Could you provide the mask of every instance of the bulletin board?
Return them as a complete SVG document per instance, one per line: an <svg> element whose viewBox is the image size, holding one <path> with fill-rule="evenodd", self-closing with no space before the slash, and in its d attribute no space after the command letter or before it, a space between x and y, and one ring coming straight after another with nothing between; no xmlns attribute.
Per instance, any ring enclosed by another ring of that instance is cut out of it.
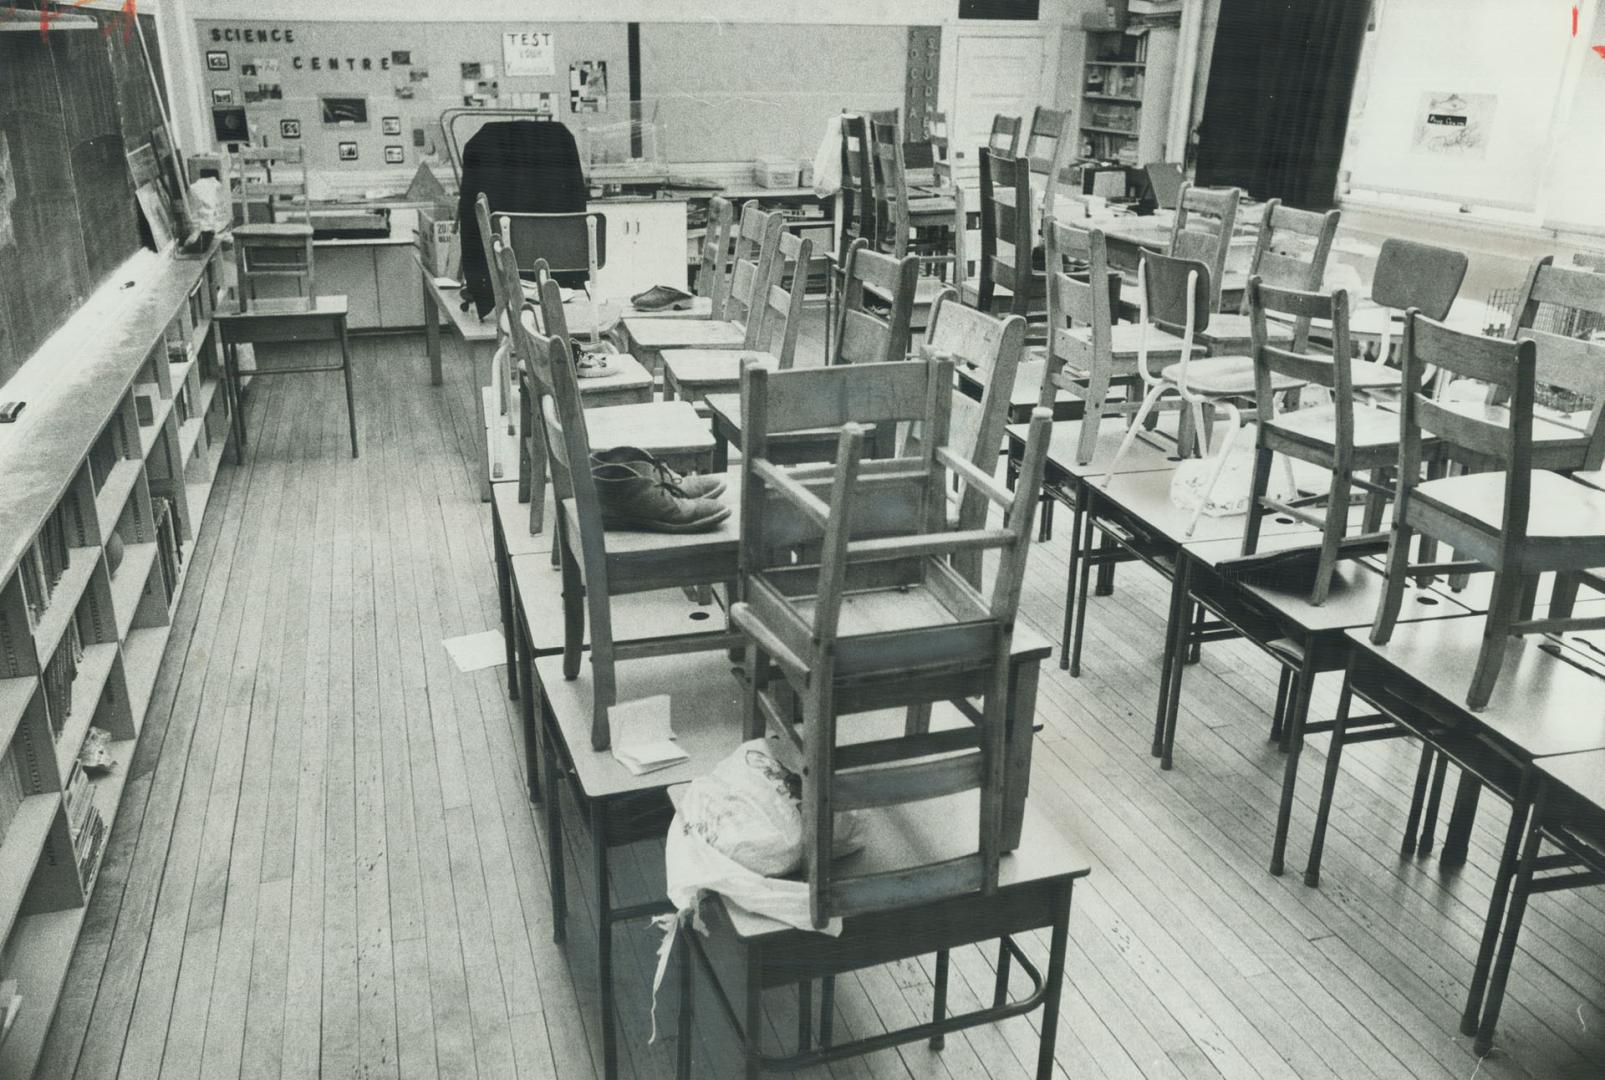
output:
<svg viewBox="0 0 1605 1080"><path fill-rule="evenodd" d="M663 147L670 162L739 161L769 155L812 161L829 117L845 109L861 111L904 107L909 33L907 26L734 23L646 23L641 26L641 93L648 110L655 105L657 120L664 125Z"/></svg>
<svg viewBox="0 0 1605 1080"><path fill-rule="evenodd" d="M489 107L551 109L553 117L577 131L628 120L630 93L625 23L304 22L196 20L196 24L204 74L206 104L213 109L243 109L254 145L302 145L313 172L417 167L420 162L444 164L447 158L439 123L439 114L472 98Z"/></svg>
<svg viewBox="0 0 1605 1080"><path fill-rule="evenodd" d="M1569 8L1556 4L1513 4L1506 0L1391 0L1380 6L1368 86L1363 88L1363 111L1354 121L1345 167L1352 172L1352 186L1528 211L1536 206L1549 160L1549 146L1572 53L1588 44L1567 35Z"/></svg>

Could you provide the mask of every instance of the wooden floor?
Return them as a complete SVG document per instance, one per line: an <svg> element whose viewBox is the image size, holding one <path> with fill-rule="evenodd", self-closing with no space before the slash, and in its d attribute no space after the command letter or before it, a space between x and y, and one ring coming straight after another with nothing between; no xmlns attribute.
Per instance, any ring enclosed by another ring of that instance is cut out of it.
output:
<svg viewBox="0 0 1605 1080"><path fill-rule="evenodd" d="M428 388L420 338L363 339L356 368L362 458L349 458L339 383L324 375L259 382L251 392L248 464L223 467L67 990L46 1047L39 1078L591 1077L600 1058L587 905L575 901L567 949L550 944L544 842L523 796L522 755L501 668L463 675L451 665L440 639L497 626L488 526L471 474L476 433L465 366L448 351L448 386ZM1400 861L1396 853L1416 757L1403 743L1360 745L1346 754L1320 890L1265 873L1283 759L1266 741L1274 666L1239 642L1212 646L1186 680L1175 771L1161 775L1148 751L1167 589L1147 571L1123 569L1115 596L1094 600L1082 679L1046 670L1032 798L1093 856L1094 874L1076 890L1067 988L1059 1033L1059 1075L1076 1078L1590 1078L1605 1077L1605 889L1540 897L1532 903L1493 1057L1479 1064L1456 1029L1506 815L1486 808L1466 867L1442 876L1434 859ZM1028 1077L1035 1058L1035 1016L953 1037L940 1055L920 1045L833 1067L831 1077ZM661 1011L669 1038L647 1046L647 992L658 936L644 924L618 930L622 1065L627 1076L671 1076L674 1002L668 985ZM927 960L867 971L838 988L838 1035L903 1023L930 1008ZM1033 551L1024 615L1056 639L1067 551L1062 537ZM615 881L625 903L662 893L661 847L643 843L618 855ZM1303 867L1325 739L1306 754L1288 865ZM703 1009L696 1050L699 1077L733 1076L732 1045L722 1022ZM962 1010L991 988L991 955L968 949L955 957L951 1007ZM571 890L591 889L583 847L570 852ZM775 998L774 1030L790 1030L789 1001ZM1329 716L1336 685L1322 683L1315 710ZM1046 940L1025 943L1040 963Z"/></svg>

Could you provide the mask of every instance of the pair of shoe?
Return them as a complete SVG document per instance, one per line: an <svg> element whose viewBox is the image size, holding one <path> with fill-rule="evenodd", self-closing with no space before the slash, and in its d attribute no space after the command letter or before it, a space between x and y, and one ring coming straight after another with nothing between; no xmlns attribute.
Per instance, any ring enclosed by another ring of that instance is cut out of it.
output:
<svg viewBox="0 0 1605 1080"><path fill-rule="evenodd" d="M681 474L645 451L632 447L618 447L591 454L591 471L601 508L604 528L684 533L712 530L732 514L733 508L717 500L727 487L721 478Z"/></svg>
<svg viewBox="0 0 1605 1080"><path fill-rule="evenodd" d="M638 311L649 312L688 310L693 306L694 299L692 294L670 286L658 285L630 298L632 306Z"/></svg>

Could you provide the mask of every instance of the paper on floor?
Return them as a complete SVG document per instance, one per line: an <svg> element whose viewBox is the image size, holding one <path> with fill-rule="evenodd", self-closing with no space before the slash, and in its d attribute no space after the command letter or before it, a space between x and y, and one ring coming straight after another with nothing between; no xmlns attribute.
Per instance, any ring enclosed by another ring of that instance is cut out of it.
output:
<svg viewBox="0 0 1605 1080"><path fill-rule="evenodd" d="M478 633L443 640L443 644L461 672L471 672L506 663L505 639L499 630L492 629Z"/></svg>
<svg viewBox="0 0 1605 1080"><path fill-rule="evenodd" d="M688 759L688 755L673 741L670 699L668 695L656 695L615 705L609 709L610 741L613 756L634 775L641 775L677 764Z"/></svg>

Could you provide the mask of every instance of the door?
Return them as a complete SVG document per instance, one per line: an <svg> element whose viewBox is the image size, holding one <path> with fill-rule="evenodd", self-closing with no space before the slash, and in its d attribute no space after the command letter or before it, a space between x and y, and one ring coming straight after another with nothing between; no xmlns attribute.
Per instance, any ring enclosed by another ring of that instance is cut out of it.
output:
<svg viewBox="0 0 1605 1080"><path fill-rule="evenodd" d="M1059 36L1056 27L960 25L947 28L952 39L944 44L944 54L955 59L944 66L948 71L945 99L949 104L950 151L958 184L968 189L978 188L979 148L986 144L994 115L999 113L1022 118L1021 147L1022 152L1032 112L1039 105L1053 106L1055 99Z"/></svg>

